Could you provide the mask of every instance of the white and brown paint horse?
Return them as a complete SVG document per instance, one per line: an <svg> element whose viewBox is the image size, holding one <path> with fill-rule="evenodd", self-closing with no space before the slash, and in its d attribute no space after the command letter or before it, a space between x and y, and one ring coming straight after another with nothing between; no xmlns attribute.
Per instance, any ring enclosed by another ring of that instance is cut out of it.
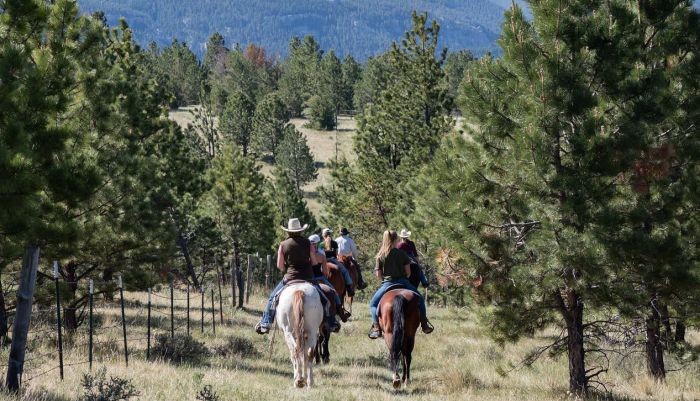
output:
<svg viewBox="0 0 700 401"><path fill-rule="evenodd" d="M315 287L308 283L299 283L287 286L280 295L277 310L278 323L282 329L287 344L290 351L290 357L293 365L294 385L299 388L313 386L313 364L320 327L324 316L323 308L319 294Z"/></svg>

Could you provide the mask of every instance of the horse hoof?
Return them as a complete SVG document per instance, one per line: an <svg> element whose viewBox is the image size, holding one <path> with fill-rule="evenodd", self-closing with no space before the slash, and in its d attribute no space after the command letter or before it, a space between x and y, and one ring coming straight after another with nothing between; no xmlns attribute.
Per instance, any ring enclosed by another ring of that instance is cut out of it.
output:
<svg viewBox="0 0 700 401"><path fill-rule="evenodd" d="M329 358L323 358L323 362L324 364L328 364L329 362Z"/></svg>
<svg viewBox="0 0 700 401"><path fill-rule="evenodd" d="M393 382L393 388L395 389L399 389L401 387L401 383L402 383L400 379L394 379Z"/></svg>
<svg viewBox="0 0 700 401"><path fill-rule="evenodd" d="M298 380L295 382L295 386L298 388L304 388L306 384L307 383L303 380Z"/></svg>

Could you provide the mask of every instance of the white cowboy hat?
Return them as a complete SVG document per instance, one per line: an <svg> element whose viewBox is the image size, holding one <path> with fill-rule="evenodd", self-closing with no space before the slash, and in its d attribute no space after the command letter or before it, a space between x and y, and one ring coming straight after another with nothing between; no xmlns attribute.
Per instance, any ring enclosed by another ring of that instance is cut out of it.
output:
<svg viewBox="0 0 700 401"><path fill-rule="evenodd" d="M322 236L324 236L329 233L330 233L334 232L329 228L324 228L322 231Z"/></svg>
<svg viewBox="0 0 700 401"><path fill-rule="evenodd" d="M308 237L308 238L311 243L315 244L320 242L320 238L319 235L315 234L312 235Z"/></svg>
<svg viewBox="0 0 700 401"><path fill-rule="evenodd" d="M297 232L301 232L305 230L309 227L309 224L304 224L306 225L302 226L298 218L293 218L288 221L288 225L287 228L283 227L281 227L283 231L296 233Z"/></svg>
<svg viewBox="0 0 700 401"><path fill-rule="evenodd" d="M402 229L399 235L399 237L403 238L407 238L410 237L411 233L412 232L405 229Z"/></svg>

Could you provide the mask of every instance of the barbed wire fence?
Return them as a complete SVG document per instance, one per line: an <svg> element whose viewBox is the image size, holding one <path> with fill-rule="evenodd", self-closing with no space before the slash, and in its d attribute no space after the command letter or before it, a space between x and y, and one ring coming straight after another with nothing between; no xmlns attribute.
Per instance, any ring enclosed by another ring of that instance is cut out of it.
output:
<svg viewBox="0 0 700 401"><path fill-rule="evenodd" d="M257 255L248 255L243 276L231 266L231 276L227 279L224 267L214 269L216 276L206 285L196 289L187 282L177 283L172 281L163 288L144 291L129 291L120 274L116 278L116 298L101 297L97 299L93 280L66 281L61 279L56 262L54 262L53 284L55 288L52 304L33 302L23 357L13 362L19 362L17 382L21 388L37 378L52 375L61 380L65 378L65 367L84 366L91 370L94 364L118 358L128 367L130 356L153 361L154 340L163 335L168 335L171 339L178 335L191 335L196 331L216 337L217 319L220 327L233 324L240 304L236 303L236 289L243 288L246 305L256 284L263 285L266 291L270 289L275 276L273 269L273 257L269 254L265 260ZM81 308L82 323L66 331L64 311L74 306L62 304L60 285L72 285L76 291L87 294L87 300ZM0 371L9 378L8 371L12 362L6 346L0 350L0 360L9 362L0 365ZM8 333L12 332L15 314L7 312ZM224 311L224 302L233 306L227 320ZM234 287L229 291L224 291L225 284Z"/></svg>

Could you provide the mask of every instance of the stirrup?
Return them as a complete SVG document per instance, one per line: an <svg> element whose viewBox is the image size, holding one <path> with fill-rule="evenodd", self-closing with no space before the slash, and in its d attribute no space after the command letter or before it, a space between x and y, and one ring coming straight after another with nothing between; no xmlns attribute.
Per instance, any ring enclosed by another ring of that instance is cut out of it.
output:
<svg viewBox="0 0 700 401"><path fill-rule="evenodd" d="M372 325L368 334L368 337L373 340L378 338L383 337L383 335L382 331L378 325Z"/></svg>

